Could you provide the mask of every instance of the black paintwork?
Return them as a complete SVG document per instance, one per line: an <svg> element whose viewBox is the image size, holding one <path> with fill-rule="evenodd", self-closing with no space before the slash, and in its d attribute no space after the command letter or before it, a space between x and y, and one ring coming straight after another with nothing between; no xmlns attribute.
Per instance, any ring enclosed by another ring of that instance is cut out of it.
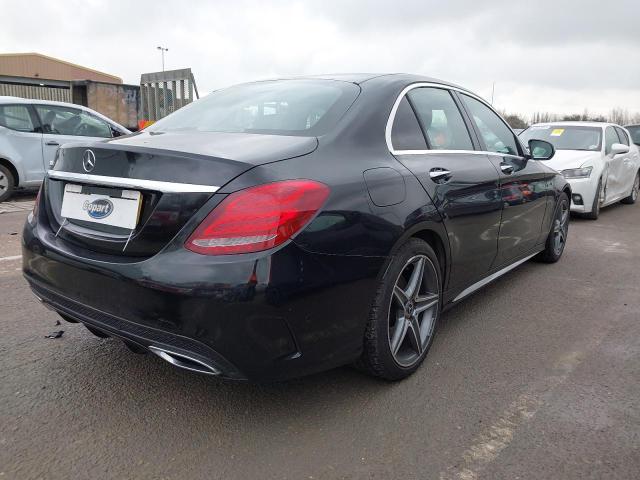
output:
<svg viewBox="0 0 640 480"><path fill-rule="evenodd" d="M137 134L97 143L65 145L55 170L83 173L80 156L88 146L96 153L97 165L92 174L221 186L215 194L171 194L145 190L140 223L123 254L128 232L73 221L59 231L63 181L46 179L36 218L30 218L24 227L23 272L42 299L65 315L144 346L158 343L216 363L227 377L268 380L298 376L348 363L359 357L368 313L377 285L396 249L412 235L428 240L441 258L445 307L465 288L507 265L541 249L548 232L558 193L569 188L564 178L541 163L524 157L472 154L391 155L384 140L387 118L398 95L408 84L427 81L449 85L429 78L406 75L353 75L329 80L354 82L361 87L357 100L330 132L318 138L216 133ZM304 177L328 184L332 193L318 216L291 241L271 251L233 256L203 256L184 249L184 242L202 220L228 193L266 182ZM431 169L445 167L454 173L446 182L436 183L428 177ZM515 166L512 176L500 172L501 162ZM477 131L472 136L476 150L483 150Z"/></svg>

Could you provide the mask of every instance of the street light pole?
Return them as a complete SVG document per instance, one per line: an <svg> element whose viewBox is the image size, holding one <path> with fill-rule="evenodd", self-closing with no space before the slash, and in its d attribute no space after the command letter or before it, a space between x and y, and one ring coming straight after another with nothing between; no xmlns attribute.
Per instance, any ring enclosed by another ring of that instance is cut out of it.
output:
<svg viewBox="0 0 640 480"><path fill-rule="evenodd" d="M156 48L161 51L162 63L162 70L163 72L165 71L165 67L164 54L170 49L159 46Z"/></svg>

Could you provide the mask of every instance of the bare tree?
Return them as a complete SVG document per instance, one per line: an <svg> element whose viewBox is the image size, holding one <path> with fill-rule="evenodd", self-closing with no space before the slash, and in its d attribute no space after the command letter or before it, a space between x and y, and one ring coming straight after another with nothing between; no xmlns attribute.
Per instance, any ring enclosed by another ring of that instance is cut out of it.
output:
<svg viewBox="0 0 640 480"><path fill-rule="evenodd" d="M503 117L507 122L513 129L523 129L528 127L527 121L520 115L516 113L512 114L508 114L505 112L501 112Z"/></svg>
<svg viewBox="0 0 640 480"><path fill-rule="evenodd" d="M614 123L620 125L624 125L629 123L629 111L620 107L615 107L610 111L608 119L610 123Z"/></svg>

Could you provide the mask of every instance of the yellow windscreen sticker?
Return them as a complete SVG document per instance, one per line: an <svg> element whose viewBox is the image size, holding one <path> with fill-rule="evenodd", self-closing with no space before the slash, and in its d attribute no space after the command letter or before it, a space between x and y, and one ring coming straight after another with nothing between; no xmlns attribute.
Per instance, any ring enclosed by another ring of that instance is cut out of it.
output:
<svg viewBox="0 0 640 480"><path fill-rule="evenodd" d="M551 132L550 136L561 136L563 134L564 130L565 129L555 129Z"/></svg>

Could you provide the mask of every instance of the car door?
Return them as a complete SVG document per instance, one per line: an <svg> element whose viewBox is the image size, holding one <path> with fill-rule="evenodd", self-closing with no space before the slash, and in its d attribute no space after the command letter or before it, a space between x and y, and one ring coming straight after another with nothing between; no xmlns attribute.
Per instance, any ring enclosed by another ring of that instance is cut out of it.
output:
<svg viewBox="0 0 640 480"><path fill-rule="evenodd" d="M604 155L604 159L607 166L607 173L606 181L603 185L605 198L604 203L608 204L620 198L625 188L624 169L624 162L625 154L614 154L612 151L613 144L621 142L613 126L607 126L605 130Z"/></svg>
<svg viewBox="0 0 640 480"><path fill-rule="evenodd" d="M498 171L503 206L498 245L498 255L495 266L508 264L530 253L540 243L544 241L548 233L544 228L549 200L553 198L552 174L543 168L537 161L525 158L525 152L513 132L496 112L479 99L463 93L458 93L475 128L480 141L489 159Z"/></svg>
<svg viewBox="0 0 640 480"><path fill-rule="evenodd" d="M636 152L631 143L629 137L623 128L617 126L614 127L619 138L619 143L620 143L629 147L629 151L627 153L619 155L622 161L621 170L621 180L622 178L620 197L625 197L629 195L633 186L638 169L637 164Z"/></svg>
<svg viewBox="0 0 640 480"><path fill-rule="evenodd" d="M13 162L21 175L20 184L36 184L43 179L45 169L43 161L41 146L42 135L36 117L26 104L1 104L0 109L0 156L6 157Z"/></svg>
<svg viewBox="0 0 640 480"><path fill-rule="evenodd" d="M100 140L112 137L112 130L110 125L103 120L81 109L66 106L44 105L35 105L35 109L42 125L43 132L42 139L42 154L47 169L53 164L57 148L64 143L81 140Z"/></svg>
<svg viewBox="0 0 640 480"><path fill-rule="evenodd" d="M477 146L453 96L448 89L420 85L408 91L398 105L391 133L391 149L396 158L416 176L425 190L425 202L432 201L441 214L448 236L451 252L451 265L449 287L468 286L485 276L492 266L497 253L497 242L502 208L499 189L498 173L486 156L475 151Z"/></svg>

